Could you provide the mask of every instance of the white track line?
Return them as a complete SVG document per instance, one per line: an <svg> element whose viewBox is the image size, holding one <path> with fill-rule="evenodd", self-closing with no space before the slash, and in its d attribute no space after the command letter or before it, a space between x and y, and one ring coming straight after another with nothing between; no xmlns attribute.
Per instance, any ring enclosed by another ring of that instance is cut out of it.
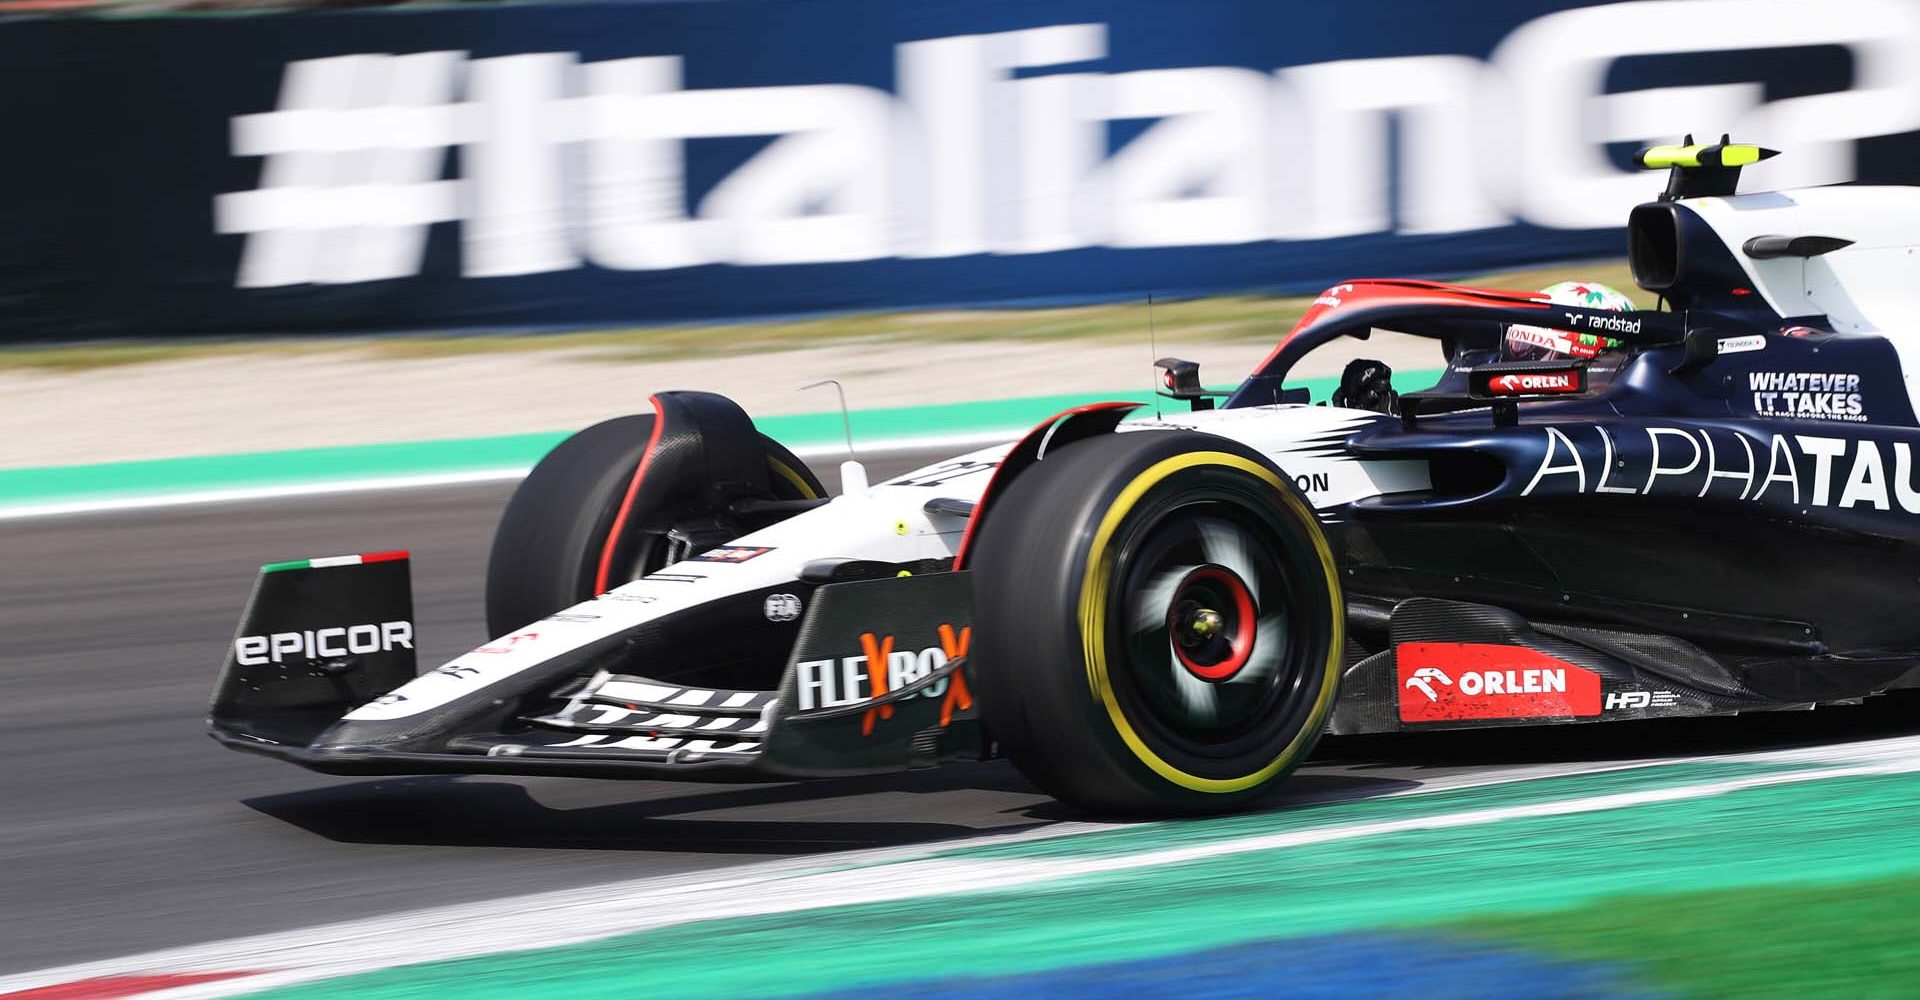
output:
<svg viewBox="0 0 1920 1000"><path fill-rule="evenodd" d="M415 475L376 476L134 495L93 496L70 500L0 506L0 521L71 515L127 512L157 509L377 491L415 489L479 483L513 481L523 478L529 470L529 466L512 466ZM924 450L951 448L956 453L1006 442L1023 432L1015 429L886 439L856 446L861 458L879 457ZM801 459L843 459L847 453L843 444L821 444L793 450Z"/></svg>
<svg viewBox="0 0 1920 1000"><path fill-rule="evenodd" d="M387 490L396 490L515 480L525 477L529 467L512 467L407 476L386 476L125 496L114 496L0 507L0 521L68 515L125 512L202 505Z"/></svg>
<svg viewBox="0 0 1920 1000"><path fill-rule="evenodd" d="M1576 815L1719 796L1751 789L1853 777L1920 772L1920 737L1900 737L1848 745L1599 766L1601 771L1681 763L1841 764L1668 787L1229 838L1138 853L1072 858L931 858L956 845L946 842L623 882L399 914L0 978L0 994L101 976L274 969L259 976L148 993L149 1000L202 1000L407 964L562 946L676 924L1023 887L1056 880L1424 830L1453 829L1527 819ZM1097 824L1066 824L1044 830L974 839L969 846L1054 838L1115 828Z"/></svg>

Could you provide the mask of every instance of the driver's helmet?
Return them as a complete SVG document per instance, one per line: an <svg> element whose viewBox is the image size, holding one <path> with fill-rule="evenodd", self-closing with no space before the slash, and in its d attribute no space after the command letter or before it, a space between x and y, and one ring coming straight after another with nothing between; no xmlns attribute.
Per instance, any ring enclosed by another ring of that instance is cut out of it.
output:
<svg viewBox="0 0 1920 1000"><path fill-rule="evenodd" d="M1504 360L1522 361L1535 360L1592 359L1605 351L1619 348L1622 344L1614 338L1542 327L1515 324L1509 325L1503 340L1501 355ZM1598 282L1564 281L1540 290L1553 303L1613 311L1627 311L1635 308L1633 302L1623 293Z"/></svg>

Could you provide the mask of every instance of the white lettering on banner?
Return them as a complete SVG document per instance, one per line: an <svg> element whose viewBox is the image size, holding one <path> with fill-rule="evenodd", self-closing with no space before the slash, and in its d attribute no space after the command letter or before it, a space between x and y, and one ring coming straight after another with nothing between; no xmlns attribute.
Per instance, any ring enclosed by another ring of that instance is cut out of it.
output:
<svg viewBox="0 0 1920 1000"><path fill-rule="evenodd" d="M1475 100L1487 74L1481 61L1463 56L1418 57L1350 60L1289 68L1279 78L1297 94L1305 113L1306 197L1300 206L1306 222L1296 231L1277 231L1298 238L1327 238L1393 229L1389 211L1389 115L1399 114L1405 153L1400 159L1401 233L1455 232L1504 225L1513 220L1490 199L1476 174Z"/></svg>
<svg viewBox="0 0 1920 1000"><path fill-rule="evenodd" d="M1010 251L1070 236L1074 226L1095 221L1072 204L1076 189L1104 153L1094 94L1084 86L1090 74L1058 74L1016 81L1014 71L1097 60L1105 56L1105 26L1081 24L911 42L896 48L896 73L905 119L913 126L895 131L898 198L893 209L897 254L909 257L940 257Z"/></svg>
<svg viewBox="0 0 1920 1000"><path fill-rule="evenodd" d="M279 111L234 117L231 142L235 155L265 157L258 190L219 195L214 205L217 232L249 234L241 258L237 283L242 287L270 287L304 283L352 283L410 276L420 271L429 224L460 220L460 182L442 180L446 149L466 139L457 127L452 88L461 53L433 52L403 56L353 55L288 63L282 86Z"/></svg>
<svg viewBox="0 0 1920 1000"><path fill-rule="evenodd" d="M671 269L709 262L699 232L702 222L688 218L684 202L684 162L678 139L647 128L650 120L643 117L647 98L681 89L681 61L676 57L642 57L592 63L585 67L589 97L582 101L581 132L602 137L587 145L584 158L586 211L585 254L600 266L621 270Z"/></svg>
<svg viewBox="0 0 1920 1000"><path fill-rule="evenodd" d="M832 81L749 88L685 88L681 56L649 56L580 64L575 53L537 52L469 60L463 52L346 55L288 63L276 110L233 118L232 153L264 159L258 188L215 197L215 231L246 236L236 281L242 288L364 282L419 274L430 225L460 222L461 274L480 279L596 266L621 270L1037 253L1092 247L1200 246L1366 234L1460 232L1523 221L1562 229L1613 226L1648 192L1649 179L1608 159L1608 143L1665 141L1686 130L1758 135L1794 154L1756 166L1755 184L1780 186L1852 179L1854 141L1920 127L1920 7L1891 0L1670 0L1555 11L1516 28L1485 62L1460 54L1358 59L1290 67L1185 66L1105 73L1106 25L1070 24L908 42L895 48L897 93ZM1621 57L1805 46L1844 47L1854 66L1851 89L1768 100L1754 81L1607 93L1608 71ZM725 136L772 139L694 202L686 174L686 143ZM1778 415L1850 421L1839 389L1754 389ZM1143 120L1151 124L1110 154L1112 123ZM1601 317L1587 326L1630 333L1634 320Z"/></svg>
<svg viewBox="0 0 1920 1000"><path fill-rule="evenodd" d="M1609 4L1563 11L1530 21L1506 36L1490 58L1507 82L1512 105L1496 118L1501 134L1490 136L1510 172L1498 190L1512 192L1515 213L1538 225L1566 228L1617 227L1629 206L1646 199L1646 177L1620 170L1609 159L1607 143L1671 142L1678 133L1794 136L1768 144L1794 153L1750 168L1750 190L1822 184L1853 179L1855 140L1871 135L1900 133L1920 127L1920 62L1911 57L1920 34L1920 8L1900 0L1674 0ZM1819 45L1843 47L1851 57L1853 89L1766 101L1762 86L1725 84L1608 94L1605 81L1616 60L1629 56L1769 49Z"/></svg>
<svg viewBox="0 0 1920 1000"><path fill-rule="evenodd" d="M890 173L887 141L891 108L887 96L869 88L828 85L682 92L676 99L688 117L677 130L687 136L775 135L780 137L716 185L703 201L699 215L717 223L707 231L710 259L751 265L860 260L886 256Z"/></svg>
<svg viewBox="0 0 1920 1000"><path fill-rule="evenodd" d="M571 55L538 53L472 61L468 64L469 114L475 118L473 139L462 148L461 163L468 185L463 189L470 206L464 225L464 274L469 277L511 276L569 269L581 266L566 233L566 207L560 160L560 136L553 133L546 116L562 97L563 76L573 68Z"/></svg>
<svg viewBox="0 0 1920 1000"><path fill-rule="evenodd" d="M1269 239L1271 231L1263 218L1267 203L1264 187L1268 182L1266 131L1270 80L1256 71L1222 67L1129 72L1111 77L1109 115L1114 118L1150 118L1162 121L1116 152L1095 183L1107 185L1113 208L1108 245L1128 247L1233 244Z"/></svg>

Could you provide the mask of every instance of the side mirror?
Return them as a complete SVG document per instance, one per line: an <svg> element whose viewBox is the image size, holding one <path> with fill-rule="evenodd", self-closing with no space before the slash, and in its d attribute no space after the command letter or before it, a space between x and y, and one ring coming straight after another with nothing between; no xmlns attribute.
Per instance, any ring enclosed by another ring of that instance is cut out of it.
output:
<svg viewBox="0 0 1920 1000"><path fill-rule="evenodd" d="M1199 374L1199 363L1176 358L1160 358L1154 364L1160 371L1160 381L1162 388L1157 391L1159 395L1188 402L1193 411L1213 409L1213 398L1230 395L1226 393L1208 391L1203 388Z"/></svg>
<svg viewBox="0 0 1920 1000"><path fill-rule="evenodd" d="M1669 371L1669 375L1677 377L1690 373L1716 360L1719 355L1719 343L1724 334L1709 328L1695 328L1686 333L1682 342L1684 353L1682 361Z"/></svg>

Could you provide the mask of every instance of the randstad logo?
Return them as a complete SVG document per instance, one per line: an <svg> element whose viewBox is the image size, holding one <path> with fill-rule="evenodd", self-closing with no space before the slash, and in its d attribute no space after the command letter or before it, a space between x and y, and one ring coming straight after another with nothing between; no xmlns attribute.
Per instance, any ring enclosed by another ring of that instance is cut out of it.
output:
<svg viewBox="0 0 1920 1000"><path fill-rule="evenodd" d="M1601 314L1590 317L1587 324L1589 329L1602 329L1610 332L1633 333L1639 333L1641 329L1641 321L1637 319L1630 319Z"/></svg>

